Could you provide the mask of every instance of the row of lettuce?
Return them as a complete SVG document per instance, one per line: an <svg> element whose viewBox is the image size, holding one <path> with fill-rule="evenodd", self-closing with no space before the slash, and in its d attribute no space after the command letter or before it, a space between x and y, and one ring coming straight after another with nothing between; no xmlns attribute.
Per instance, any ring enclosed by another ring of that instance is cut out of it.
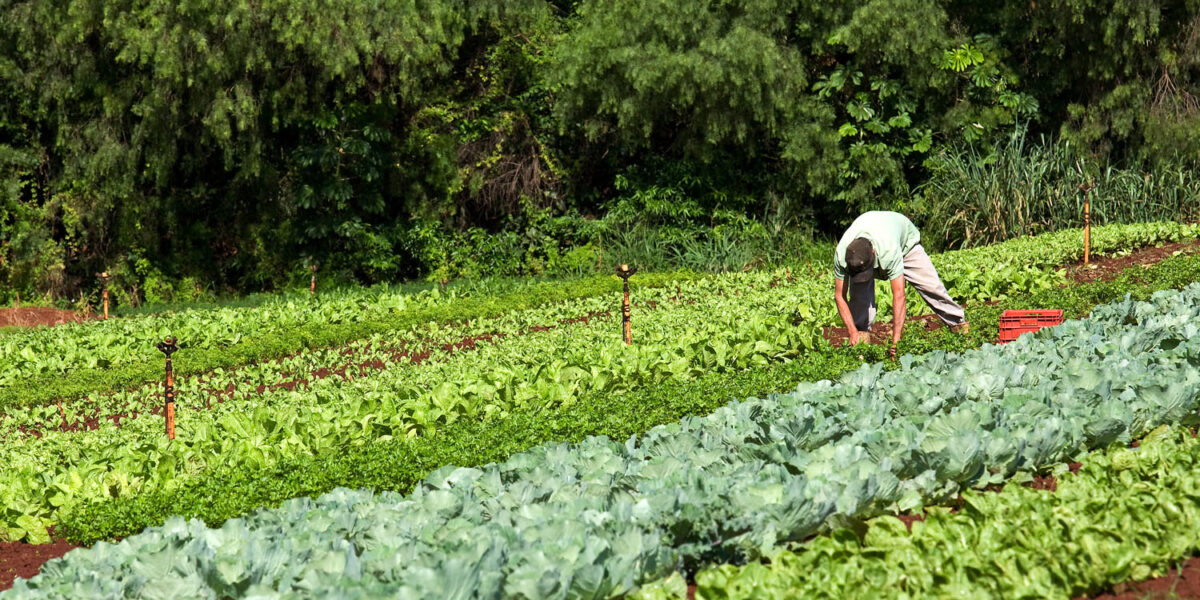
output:
<svg viewBox="0 0 1200 600"><path fill-rule="evenodd" d="M464 284L443 293L438 288L414 290L403 287L384 287L322 294L315 299L287 295L250 307L191 310L77 324L0 336L0 407L43 404L59 398L74 398L91 392L125 389L160 377L160 364L152 343L166 336L178 337L187 351L178 354L176 369L184 375L260 362L314 348L335 346L381 333L393 335L434 323L469 321L558 302L613 294L621 287L618 278L597 276L578 280L528 283L500 282ZM985 301L1051 286L1062 278L1053 269L1082 257L1081 232L1070 230L1031 238L1021 238L994 246L940 254L933 258L954 295L964 301ZM1120 251L1163 242L1200 238L1200 225L1150 223L1096 228L1093 233L1093 251L1099 253ZM671 286L701 277L690 273L642 273L634 280L638 289ZM829 267L821 266L804 276L828 280ZM827 290L809 300L821 307Z"/></svg>
<svg viewBox="0 0 1200 600"><path fill-rule="evenodd" d="M221 368L234 368L313 349L333 347L378 334L396 335L433 323L449 323L496 316L555 303L610 294L621 289L614 277L596 276L579 280L468 285L443 292L438 288L413 291L401 286L343 290L310 298L286 296L254 306L181 311L33 329L0 337L0 408L42 404L58 399L128 388L161 378L161 356L153 344L170 335L180 340L181 351L175 356L175 369L180 375L198 374ZM639 277L640 286L651 288L697 279L695 274L685 273L645 274Z"/></svg>
<svg viewBox="0 0 1200 600"><path fill-rule="evenodd" d="M665 382L688 383L703 377L783 364L815 354L814 369L789 371L758 392L779 391L799 381L830 376L853 363L825 361L831 351L820 339L821 319L794 320L795 312L826 288L826 281L764 272L721 276L638 291L640 304L658 309L639 311L636 345L628 349L619 342L617 315L601 315L607 300L593 296L475 320L449 328L432 324L393 339L378 335L346 347L305 352L285 360L179 378L176 441L166 440L157 412L162 392L155 384L116 394L94 394L74 402L9 409L0 419L0 460L11 467L0 474L0 496L5 499L0 538L47 542L51 526L80 539L129 534L163 516L160 510L147 510L143 497L152 505L170 497L168 509L211 519L237 514L302 493L320 493L380 470L326 468L297 486L294 473L313 473L312 463L297 467L295 457L367 456L392 453L398 443L408 458L391 461L402 468L404 477L378 477L370 482L402 488L442 464L479 464L506 456L439 447L440 439L413 447L412 442L462 422L511 423L515 413L540 419L577 401L590 405L611 403L614 395L640 394ZM255 493L188 493L266 471L274 473L257 479ZM452 355L436 346L459 337L477 337L488 332L504 337ZM516 436L494 447L511 452L557 438ZM629 421L653 426L680 417L669 409L658 422ZM1128 229L1112 228L1105 235L1129 241ZM531 332L535 323L561 323L552 330ZM411 358L420 347L433 352L414 365ZM571 315L598 315L590 321L569 323ZM376 363L387 368L354 372L363 363ZM406 346L407 357L393 361L398 346ZM199 506L181 501L180 496L204 502Z"/></svg>
<svg viewBox="0 0 1200 600"><path fill-rule="evenodd" d="M551 598L602 598L632 592L638 585L710 565L768 558L816 533L862 526L864 519L920 507L1141 436L1166 423L1187 423L1196 416L1200 392L1200 283L1178 292L1158 292L1148 302L1120 301L1097 309L1089 320L1070 322L1008 344L958 354L939 352L905 357L894 371L868 364L835 382L806 383L790 393L732 403L704 417L689 417L621 442L595 436L574 444L548 444L478 468L445 467L433 473L409 495L339 489L318 498L299 498L210 530L201 522L176 518L113 545L102 543L47 564L40 576L17 583L10 597L117 596L305 596L337 593L338 597Z"/></svg>

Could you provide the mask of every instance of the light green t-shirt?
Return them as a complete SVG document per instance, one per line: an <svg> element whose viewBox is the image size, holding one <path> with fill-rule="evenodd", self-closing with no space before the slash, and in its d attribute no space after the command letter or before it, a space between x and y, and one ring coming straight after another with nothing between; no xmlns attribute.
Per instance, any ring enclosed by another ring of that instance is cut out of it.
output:
<svg viewBox="0 0 1200 600"><path fill-rule="evenodd" d="M889 281L903 275L903 257L920 242L920 233L909 219L900 213L888 211L871 211L863 214L854 221L843 235L835 250L835 265L834 272L837 279L845 280L846 259L845 258L847 246L855 239L862 237L870 241L875 251L877 276L881 270Z"/></svg>

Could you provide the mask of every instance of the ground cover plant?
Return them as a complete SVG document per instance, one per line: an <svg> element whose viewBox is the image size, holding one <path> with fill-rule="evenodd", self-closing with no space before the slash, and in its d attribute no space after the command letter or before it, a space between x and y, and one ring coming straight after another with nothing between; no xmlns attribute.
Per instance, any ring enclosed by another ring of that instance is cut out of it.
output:
<svg viewBox="0 0 1200 600"><path fill-rule="evenodd" d="M769 555L788 543L885 512L909 510L1110 445L1140 437L1162 424L1194 420L1200 376L1194 365L1200 353L1200 284L1178 292L1159 292L1148 302L1122 301L1097 309L1089 320L1071 322L1008 344L957 354L937 352L904 358L893 372L871 364L833 382L803 383L795 392L733 403L705 417L690 417L620 443L595 436L577 444L549 444L481 468L440 468L410 495L337 490L317 499L301 498L210 530L200 522L175 519L114 545L102 544L48 564L41 576L17 584L14 598L76 594L317 594L334 590L346 597L396 593L435 597L607 597L677 570Z"/></svg>
<svg viewBox="0 0 1200 600"><path fill-rule="evenodd" d="M162 401L155 385L74 402L6 411L0 421L0 457L13 467L0 476L0 488L9 500L3 516L7 539L47 540L46 528L59 522L59 514L78 505L170 491L214 465L251 470L270 468L285 458L358 449L367 444L430 434L458 420L503 418L515 411L553 410L578 400L601 403L611 394L631 393L660 382L693 380L705 373L729 373L757 365L790 361L818 346L820 327L832 321L811 316L827 283L816 272L799 274L790 282L770 272L715 277L642 292L638 298L647 305L669 307L639 316L639 344L625 349L614 337L616 317L599 318L605 302L597 297L479 320L451 330L432 325L412 336L389 340L376 337L351 348L300 355L289 360L179 380L179 440L169 444L161 434L161 420L152 418ZM1110 229L1109 244L1124 244L1190 229ZM1052 249L1069 247L1050 239L991 256L1014 260L1035 252L1054 257ZM461 336L474 340L484 335L506 335L499 343L474 344L472 352L461 353L439 347ZM1018 279L1006 288L996 279L972 279L1005 293L1047 287L1037 279ZM598 317L525 336L510 335L544 323L567 321L580 314ZM971 250L948 257L965 272L979 271L964 257L980 251ZM356 378L355 370L370 362L372 375ZM339 377L318 377L319 372L340 370ZM810 315L806 323L793 321L796 312ZM111 519L82 521L111 526Z"/></svg>

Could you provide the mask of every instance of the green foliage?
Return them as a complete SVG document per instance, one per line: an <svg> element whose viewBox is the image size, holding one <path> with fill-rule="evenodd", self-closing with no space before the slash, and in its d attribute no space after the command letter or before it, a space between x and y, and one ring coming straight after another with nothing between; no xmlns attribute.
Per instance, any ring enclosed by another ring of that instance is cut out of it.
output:
<svg viewBox="0 0 1200 600"><path fill-rule="evenodd" d="M1131 169L1101 168L1068 143L1030 145L1025 132L1020 129L1002 143L990 148L971 146L943 150L927 161L932 174L928 182L919 188L920 200L913 208L922 223L923 239L944 247L983 246L1003 240L1083 226L1085 194L1079 188L1084 185L1095 185L1090 194L1092 225L1168 220L1194 222L1200 219L1200 181L1189 168L1162 168L1149 172Z"/></svg>
<svg viewBox="0 0 1200 600"><path fill-rule="evenodd" d="M238 366L293 354L311 348L327 348L376 334L401 332L430 323L446 323L492 316L573 299L588 298L620 289L620 280L611 275L564 282L535 283L491 294L443 296L433 291L407 298L381 290L336 295L331 301L309 304L308 298L281 298L264 307L157 315L32 330L0 337L4 348L5 375L0 388L0 407L34 406L94 392L113 391L161 380L161 366L152 344L166 335L176 335L186 350L174 358L176 373L182 376ZM696 277L687 273L659 274L645 273L639 283L650 290Z"/></svg>
<svg viewBox="0 0 1200 600"><path fill-rule="evenodd" d="M694 379L673 377L657 385L638 385L622 390L583 393L571 403L551 406L540 404L510 410L489 419L458 419L425 436L385 440L354 446L351 452L335 445L312 455L289 457L261 468L245 463L207 469L203 478L182 479L164 489L85 503L66 512L59 530L84 541L126 535L161 522L164 512L202 518L213 526L263 505L274 505L290 497L319 494L339 486L408 491L433 470L447 464L476 465L503 460L515 453L546 442L579 441L596 434L621 439L686 416L709 413L731 398L765 394L790 389L800 382L835 378L867 361L881 362L885 355L880 347L836 349L823 346L784 362L733 360ZM1181 287L1200 278L1200 258L1183 256L1150 269L1134 268L1117 280L1029 294L1014 294L1013 301L1030 306L1057 306L1073 317L1085 316L1094 306L1130 295L1146 299L1156 290ZM971 307L972 335L963 337L945 331L911 334L902 341L901 350L907 353L966 350L996 338L999 307Z"/></svg>
<svg viewBox="0 0 1200 600"><path fill-rule="evenodd" d="M965 492L959 510L929 509L910 531L896 518L885 516L869 522L864 536L846 532L816 539L796 549L772 557L771 563L704 570L697 575L698 593L713 599L818 597L867 598L899 594L914 598L1010 597L1072 598L1096 594L1114 586L1165 574L1167 569L1197 552L1196 522L1200 517L1200 505L1196 498L1196 459L1200 442L1184 428L1161 428L1150 433L1134 451L1119 443L1084 458L1078 473L1056 468L1057 489L1051 493L1009 483L1001 492ZM650 597L683 599L683 594Z"/></svg>
<svg viewBox="0 0 1200 600"><path fill-rule="evenodd" d="M281 289L303 278L307 261L319 262L329 280L371 282L496 274L580 272L585 252L563 259L571 249L592 244L603 267L606 246L635 247L648 230L666 243L654 262L736 268L768 259L758 225L832 233L864 208L892 208L915 214L910 191L933 177L938 188L955 182L941 153L969 142L987 157L1017 128L1071 143L1098 174L1110 165L1162 182L1161 197L1200 157L1200 7L1195 0L1006 0L988 8L940 0L707 0L696 2L597 0L573 4L552 0L405 0L249 3L239 0L183 5L162 0L53 0L0 6L0 288L0 302L18 293L69 302L95 297L97 271L148 270L126 302L172 298L186 276L214 289ZM630 220L629 207L668 203L679 208L653 214L654 228ZM1189 218L1164 208L1154 218Z"/></svg>
<svg viewBox="0 0 1200 600"><path fill-rule="evenodd" d="M1086 451L1147 434L1163 423L1194 424L1199 380L1194 372L1198 285L1180 292L1158 293L1148 302L1123 301L1098 309L1091 320L1072 322L1002 347L902 358L899 368L887 373L869 364L833 383L803 384L792 393L731 403L702 418L689 417L620 443L594 436L574 444L547 444L479 468L443 467L430 474L410 496L340 489L316 499L295 499L212 529L177 518L123 540L121 546L75 551L53 571L19 585L14 594L33 596L78 592L81 583L106 594L136 594L154 579L122 576L143 566L142 553L173 546L172 570L163 583L193 590L354 590L373 595L399 590L417 596L451 596L461 583L467 596L606 597L630 592L635 585L702 564L774 555L785 544L889 510L919 507L926 500L954 497L963 488L995 484L1014 474L1051 466ZM939 394L920 394L922 384Z"/></svg>

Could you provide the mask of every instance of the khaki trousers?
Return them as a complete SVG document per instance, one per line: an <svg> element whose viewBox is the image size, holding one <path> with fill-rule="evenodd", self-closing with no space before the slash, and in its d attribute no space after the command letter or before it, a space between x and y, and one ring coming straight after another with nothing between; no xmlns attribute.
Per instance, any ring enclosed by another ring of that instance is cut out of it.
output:
<svg viewBox="0 0 1200 600"><path fill-rule="evenodd" d="M948 326L959 325L965 321L965 311L949 295L947 289L941 281L932 262L922 246L918 244L903 257L903 278L912 285L935 314ZM869 331L876 315L875 292L874 281L863 283L851 283L849 291L849 308L856 328L860 331Z"/></svg>

